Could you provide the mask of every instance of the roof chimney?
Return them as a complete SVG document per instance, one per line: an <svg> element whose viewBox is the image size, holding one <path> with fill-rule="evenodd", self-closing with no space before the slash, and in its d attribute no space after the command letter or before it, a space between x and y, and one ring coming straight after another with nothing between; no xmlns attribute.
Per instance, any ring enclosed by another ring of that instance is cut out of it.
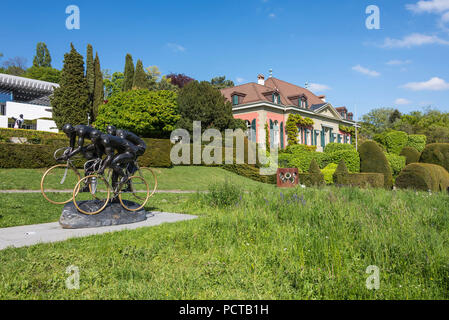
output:
<svg viewBox="0 0 449 320"><path fill-rule="evenodd" d="M324 102L326 102L326 96L325 95L321 95L317 97L322 100Z"/></svg>
<svg viewBox="0 0 449 320"><path fill-rule="evenodd" d="M258 76L258 84L260 85L264 85L265 81L265 79L264 75L260 74Z"/></svg>

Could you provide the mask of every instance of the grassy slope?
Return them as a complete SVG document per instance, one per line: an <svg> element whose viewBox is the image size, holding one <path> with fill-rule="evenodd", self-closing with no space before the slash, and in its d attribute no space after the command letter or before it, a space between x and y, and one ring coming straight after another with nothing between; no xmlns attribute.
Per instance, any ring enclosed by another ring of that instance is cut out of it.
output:
<svg viewBox="0 0 449 320"><path fill-rule="evenodd" d="M146 299L424 299L449 299L449 254L447 247L449 236L448 197L444 194L431 194L408 191L365 190L327 187L320 189L303 189L263 192L243 194L239 204L225 209L210 208L205 195L183 195L183 200L172 205L172 210L204 213L200 218L192 221L71 240L61 243L37 245L33 247L0 251L0 298L15 298ZM65 289L66 269L70 264L80 267L80 290ZM365 286L368 275L365 271L370 264L380 267L380 290L368 291ZM304 197L304 202L292 196Z"/></svg>
<svg viewBox="0 0 449 320"><path fill-rule="evenodd" d="M244 177L235 174L217 167L196 167L178 166L173 168L155 168L154 170L158 180L158 189L161 190L207 190L208 185L213 182L225 181L226 178L230 179L236 183L243 185L249 189L259 185L259 183ZM9 190L13 189L24 190L40 190L40 182L45 169L0 169L0 190Z"/></svg>

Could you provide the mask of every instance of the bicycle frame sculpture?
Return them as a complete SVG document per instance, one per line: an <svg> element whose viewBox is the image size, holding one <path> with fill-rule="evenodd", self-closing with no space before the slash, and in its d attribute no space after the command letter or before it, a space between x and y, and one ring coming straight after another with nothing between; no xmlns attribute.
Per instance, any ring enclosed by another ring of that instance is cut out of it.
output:
<svg viewBox="0 0 449 320"><path fill-rule="evenodd" d="M98 153L99 157L87 160L84 164L85 177L81 178L81 174L71 158L66 156L71 153L81 155L89 147L80 146L75 153L72 142L70 147L62 148L55 151L54 156L55 160L59 162L65 160L65 164L60 163L46 170L41 179L41 191L45 199L51 203L59 205L68 203L72 201L79 212L89 215L98 214L106 208L110 202L120 202L121 206L128 211L133 212L141 210L146 204L151 196L153 196L157 188L157 178L152 169L139 166L136 158L132 161L128 161L122 168L126 175L119 181L113 181L113 166L106 166L101 152ZM91 151L93 146L98 150L97 141L91 138L94 144L89 146ZM149 180L146 174L150 176L153 181ZM72 135L71 141L75 141ZM127 140L126 145L131 144ZM104 171L105 166L108 170Z"/></svg>

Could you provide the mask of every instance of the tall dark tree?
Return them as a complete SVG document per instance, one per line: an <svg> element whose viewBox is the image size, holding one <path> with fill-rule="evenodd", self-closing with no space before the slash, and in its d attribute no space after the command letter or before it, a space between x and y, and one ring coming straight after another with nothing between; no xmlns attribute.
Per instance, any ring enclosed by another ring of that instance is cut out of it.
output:
<svg viewBox="0 0 449 320"><path fill-rule="evenodd" d="M94 88L95 84L95 69L93 55L93 49L92 45L88 44L87 46L86 61L86 79L88 86L88 88L91 99L93 99Z"/></svg>
<svg viewBox="0 0 449 320"><path fill-rule="evenodd" d="M211 81L210 81L213 86L218 89L222 89L235 86L234 82L231 80L226 80L226 76L221 76L213 78Z"/></svg>
<svg viewBox="0 0 449 320"><path fill-rule="evenodd" d="M401 118L402 115L399 110L395 109L392 114L391 114L389 118L389 122L392 124L394 123Z"/></svg>
<svg viewBox="0 0 449 320"><path fill-rule="evenodd" d="M64 54L64 63L61 75L60 87L55 89L51 101L51 105L53 109L53 118L58 128L61 129L64 124L69 123L73 125L83 124L87 124L87 114L91 112L89 105L89 96L87 83L84 71L84 60L82 55L78 53L71 43L71 52Z"/></svg>
<svg viewBox="0 0 449 320"><path fill-rule="evenodd" d="M183 88L184 86L190 82L194 81L194 79L184 74L173 74L173 73L166 76L167 79L170 79L170 83L179 87L179 88Z"/></svg>
<svg viewBox="0 0 449 320"><path fill-rule="evenodd" d="M193 131L193 121L201 121L203 131L209 128L215 128L221 131L228 129L232 129L241 128L246 130L246 126L244 122L233 118L232 110L232 106L230 102L226 100L219 90L213 87L209 82L205 81L200 82L196 81L191 81L180 90L178 98L178 106L181 117L177 127L185 129L192 133Z"/></svg>
<svg viewBox="0 0 449 320"><path fill-rule="evenodd" d="M96 52L96 56L94 62L94 73L95 83L94 87L93 108L92 113L94 122L98 114L99 107L103 104L104 100L104 89L103 76L101 71L100 62L98 55Z"/></svg>
<svg viewBox="0 0 449 320"><path fill-rule="evenodd" d="M135 69L133 85L133 89L148 89L149 87L149 82L148 77L143 67L143 62L139 59L136 64L136 69Z"/></svg>
<svg viewBox="0 0 449 320"><path fill-rule="evenodd" d="M132 57L130 54L127 54L126 57L124 75L124 80L122 90L124 91L128 91L132 89L134 80L134 65Z"/></svg>
<svg viewBox="0 0 449 320"><path fill-rule="evenodd" d="M41 42L38 42L36 48L36 54L33 60L33 66L36 67L51 67L51 56L49 51L45 43Z"/></svg>

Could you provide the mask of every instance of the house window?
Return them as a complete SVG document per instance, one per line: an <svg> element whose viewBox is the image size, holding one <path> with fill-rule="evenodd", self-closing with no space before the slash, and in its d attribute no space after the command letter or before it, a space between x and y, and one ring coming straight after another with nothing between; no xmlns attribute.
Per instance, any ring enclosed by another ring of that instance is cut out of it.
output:
<svg viewBox="0 0 449 320"><path fill-rule="evenodd" d="M239 96L237 95L233 95L232 97L232 101L233 105L238 105L239 103Z"/></svg>
<svg viewBox="0 0 449 320"><path fill-rule="evenodd" d="M278 93L274 93L273 96L273 103L277 104L281 104L281 102L280 95Z"/></svg>
<svg viewBox="0 0 449 320"><path fill-rule="evenodd" d="M0 103L0 115L6 115L6 104L4 103Z"/></svg>

